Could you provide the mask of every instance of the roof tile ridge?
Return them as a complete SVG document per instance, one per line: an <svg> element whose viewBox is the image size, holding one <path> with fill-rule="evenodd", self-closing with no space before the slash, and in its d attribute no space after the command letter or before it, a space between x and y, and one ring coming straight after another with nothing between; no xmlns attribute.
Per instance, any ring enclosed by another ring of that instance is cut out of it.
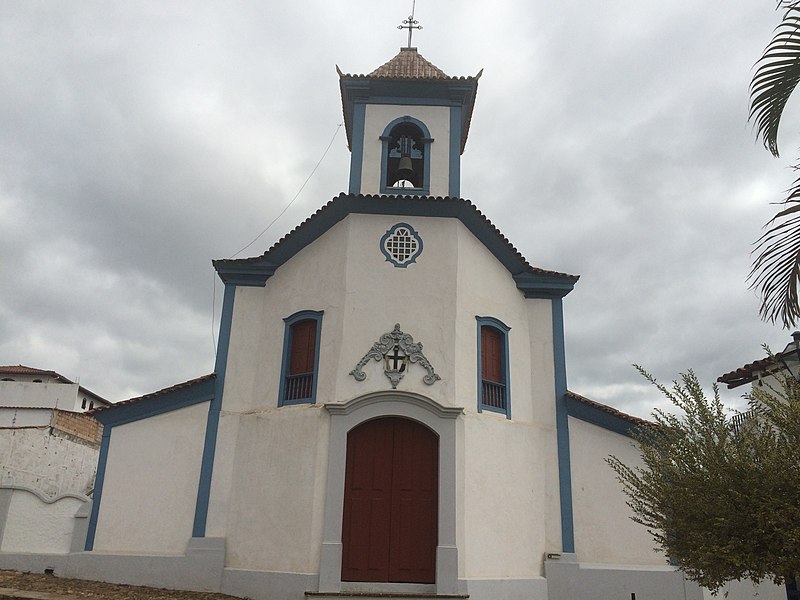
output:
<svg viewBox="0 0 800 600"><path fill-rule="evenodd" d="M135 397L122 401L110 404L109 406L98 407L80 414L92 415L106 410L128 405L140 401L153 398L171 392L190 387L208 380L216 378L216 373L211 373L172 385L150 393Z"/></svg>

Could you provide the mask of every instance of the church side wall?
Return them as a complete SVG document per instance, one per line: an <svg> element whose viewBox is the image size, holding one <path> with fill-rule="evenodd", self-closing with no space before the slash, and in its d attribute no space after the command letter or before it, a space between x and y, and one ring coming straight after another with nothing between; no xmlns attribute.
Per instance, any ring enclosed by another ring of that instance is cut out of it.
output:
<svg viewBox="0 0 800 600"><path fill-rule="evenodd" d="M654 551L654 541L645 528L629 519L632 513L626 503L626 497L612 469L604 461L612 454L630 466L641 466L640 455L631 439L577 419L569 417L570 445L576 554L580 563L616 564L621 565L667 565L667 560L662 553Z"/></svg>
<svg viewBox="0 0 800 600"><path fill-rule="evenodd" d="M98 517L94 548L97 553L112 552L170 554L183 554L192 533L192 525L209 403L201 403L138 421L113 427L110 439L105 479Z"/></svg>
<svg viewBox="0 0 800 600"><path fill-rule="evenodd" d="M449 150L450 128L450 108L442 106L368 104L366 107L361 189L362 194L380 194L380 181L382 150L382 144L380 138L388 124L399 117L411 116L423 122L427 127L434 141L431 145L430 174L430 196L449 196Z"/></svg>

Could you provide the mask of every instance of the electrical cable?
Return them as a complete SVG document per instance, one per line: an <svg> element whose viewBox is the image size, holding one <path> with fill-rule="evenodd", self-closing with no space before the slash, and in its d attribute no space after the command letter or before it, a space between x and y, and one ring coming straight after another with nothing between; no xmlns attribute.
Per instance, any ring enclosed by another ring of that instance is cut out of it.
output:
<svg viewBox="0 0 800 600"><path fill-rule="evenodd" d="M251 246L267 232L281 216L283 216L301 194L303 190L325 158L344 123L338 123L334 133L320 158L296 193L290 201L276 217L249 243L228 258L231 260ZM216 309L216 272L212 273L212 314L211 329L212 343L215 358L217 353L215 328L214 321Z"/></svg>

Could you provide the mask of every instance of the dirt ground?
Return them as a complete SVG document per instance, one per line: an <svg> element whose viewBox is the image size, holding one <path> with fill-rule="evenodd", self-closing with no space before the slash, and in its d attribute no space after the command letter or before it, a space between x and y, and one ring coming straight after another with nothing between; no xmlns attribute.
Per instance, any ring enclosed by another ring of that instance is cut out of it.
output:
<svg viewBox="0 0 800 600"><path fill-rule="evenodd" d="M105 583L72 579L59 578L52 575L11 571L0 571L0 588L13 588L24 591L57 593L74 598L93 600L242 600L225 594L181 591Z"/></svg>

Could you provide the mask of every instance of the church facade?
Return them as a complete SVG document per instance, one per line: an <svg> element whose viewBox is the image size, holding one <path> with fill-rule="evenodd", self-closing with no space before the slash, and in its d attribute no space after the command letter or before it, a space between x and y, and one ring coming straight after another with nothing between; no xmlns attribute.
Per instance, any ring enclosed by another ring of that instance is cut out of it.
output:
<svg viewBox="0 0 800 600"><path fill-rule="evenodd" d="M339 74L348 143L352 154L348 191L329 202L259 257L213 262L225 288L215 373L95 412L105 426L93 504L83 552L71 554L59 569L65 575L147 585L218 591L256 599L370 597L381 595L525 599L610 598L703 598L703 591L687 581L655 550L647 531L632 522L620 487L604 460L610 453L634 463L639 457L627 434L642 421L567 391L562 299L573 290L578 277L532 266L471 202L460 198L460 159L466 144L480 77L449 77L411 48L405 49L369 75Z"/></svg>

